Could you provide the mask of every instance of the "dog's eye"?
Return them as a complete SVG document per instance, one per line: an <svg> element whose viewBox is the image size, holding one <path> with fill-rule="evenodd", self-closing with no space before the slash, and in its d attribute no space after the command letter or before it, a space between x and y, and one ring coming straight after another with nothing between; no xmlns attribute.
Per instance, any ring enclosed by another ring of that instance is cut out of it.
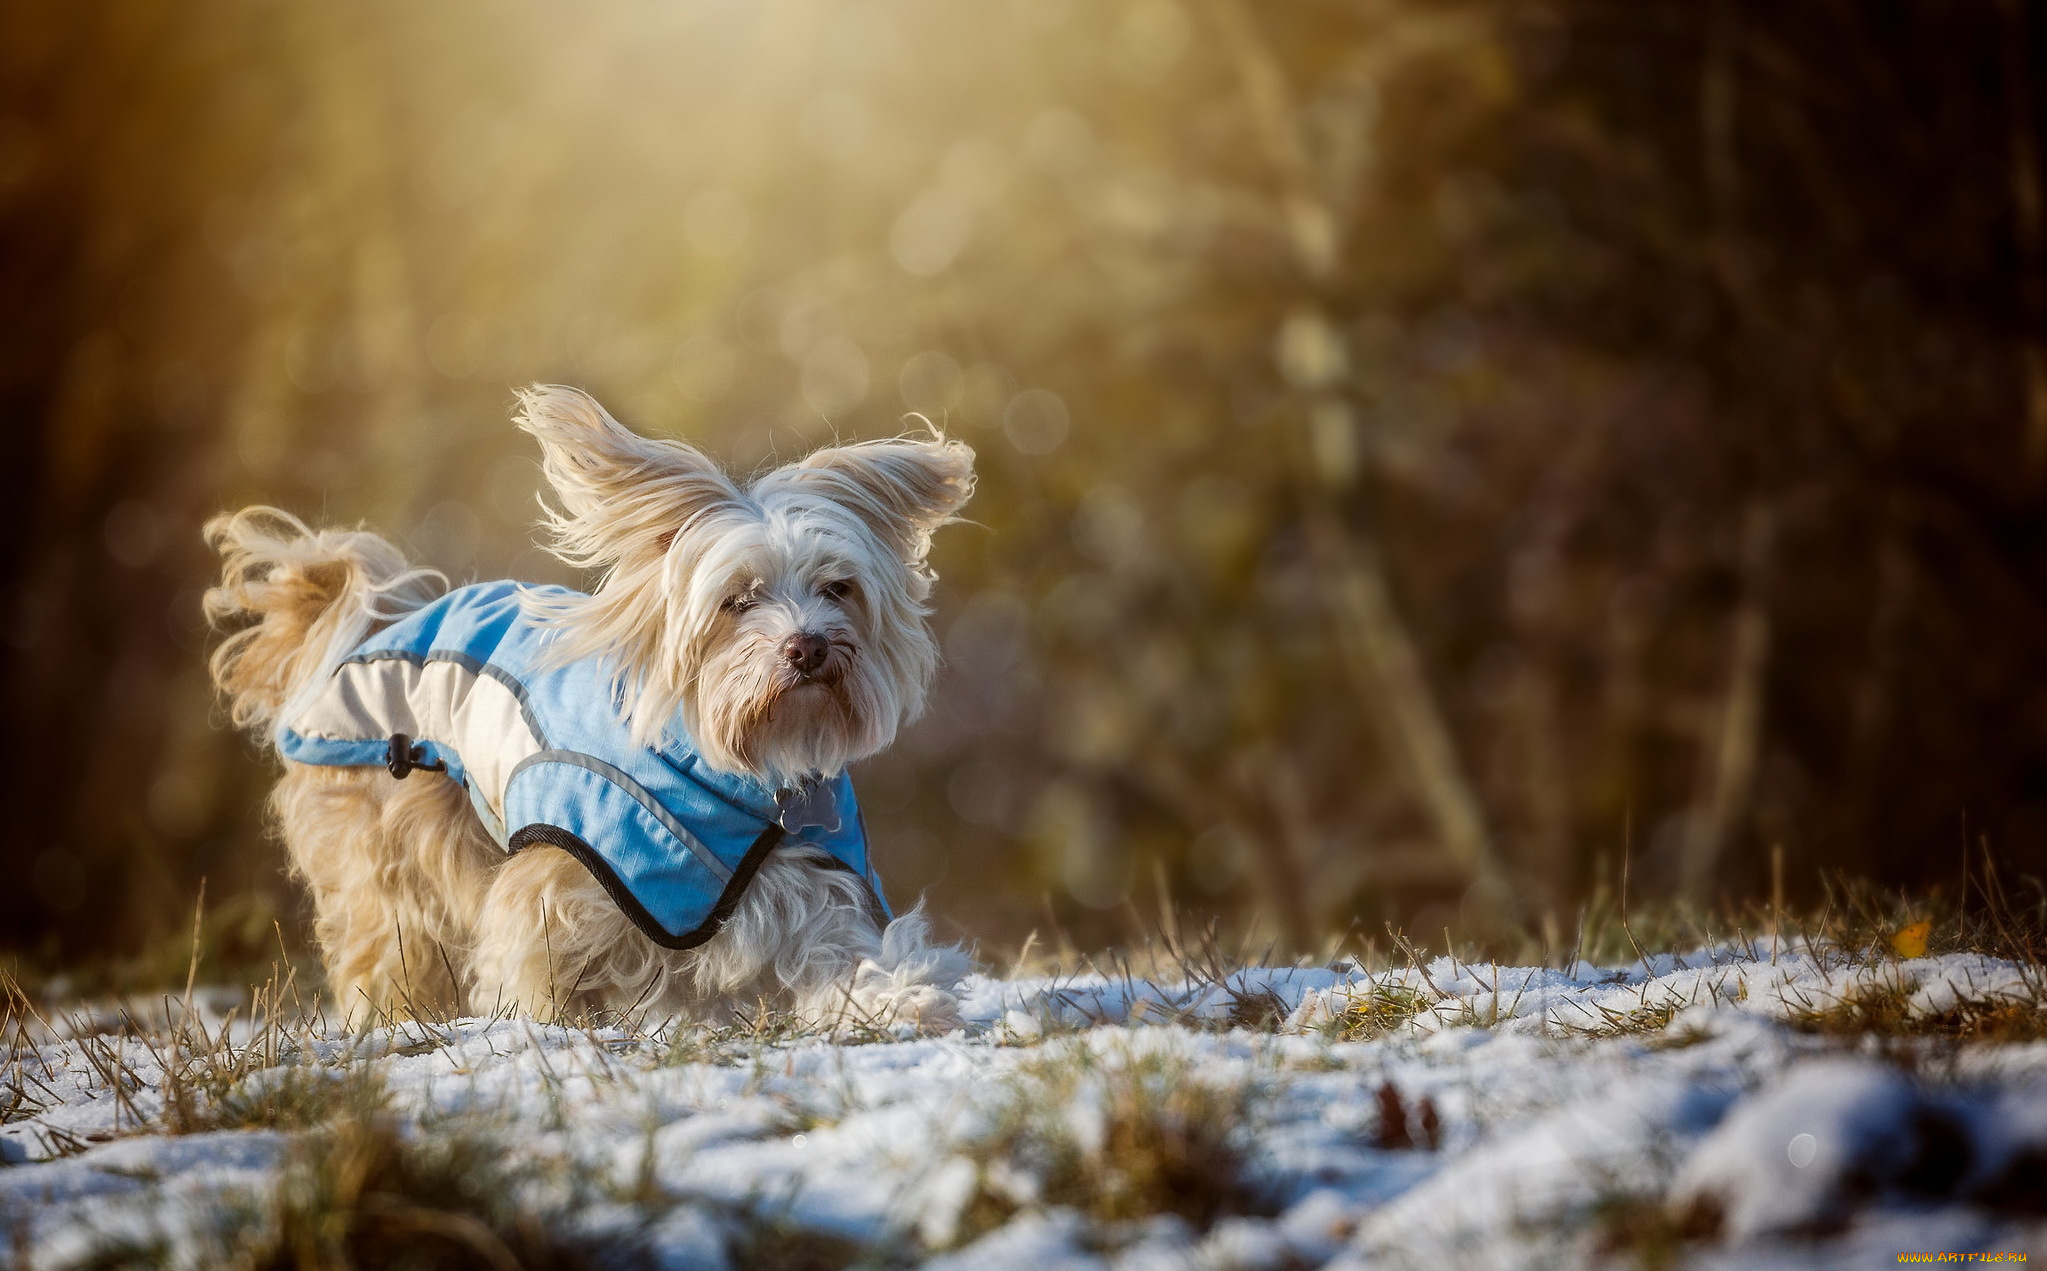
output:
<svg viewBox="0 0 2047 1271"><path fill-rule="evenodd" d="M828 582L822 585L819 590L822 596L836 601L844 598L852 593L856 587L852 579L841 579Z"/></svg>
<svg viewBox="0 0 2047 1271"><path fill-rule="evenodd" d="M750 592L731 595L722 602L722 607L726 612L736 614L744 613L754 607L757 602L756 596Z"/></svg>

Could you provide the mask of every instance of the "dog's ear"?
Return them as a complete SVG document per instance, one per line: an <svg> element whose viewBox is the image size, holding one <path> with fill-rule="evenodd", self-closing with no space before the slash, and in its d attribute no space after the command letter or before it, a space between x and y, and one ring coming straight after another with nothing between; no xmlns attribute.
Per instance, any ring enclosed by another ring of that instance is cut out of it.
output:
<svg viewBox="0 0 2047 1271"><path fill-rule="evenodd" d="M556 540L555 555L578 567L605 567L640 554L665 552L677 532L694 517L742 498L733 483L701 452L682 442L645 438L623 427L590 395L569 386L537 385L520 391L517 425L540 442L544 475L559 497L562 509L548 509L547 520Z"/></svg>
<svg viewBox="0 0 2047 1271"><path fill-rule="evenodd" d="M935 434L929 439L901 438L825 448L774 475L830 499L851 510L914 566L926 557L933 531L955 519L974 491L974 451L964 443Z"/></svg>

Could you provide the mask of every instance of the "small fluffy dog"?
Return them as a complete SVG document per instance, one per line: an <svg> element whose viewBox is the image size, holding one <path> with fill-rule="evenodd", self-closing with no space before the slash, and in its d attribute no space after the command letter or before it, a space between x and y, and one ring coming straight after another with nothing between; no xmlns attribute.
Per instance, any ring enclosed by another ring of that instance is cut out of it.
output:
<svg viewBox="0 0 2047 1271"><path fill-rule="evenodd" d="M214 519L205 532L224 557L224 579L204 600L215 624L240 623L210 663L236 723L253 727L286 761L271 803L295 872L313 894L315 931L333 991L347 1014L517 1010L552 1018L597 1009L720 1018L771 1001L814 1023L954 1027L963 953L931 942L920 909L890 921L878 897L845 767L890 745L900 725L919 714L938 657L926 624L931 533L954 518L973 490L973 451L940 435L828 447L740 487L692 446L634 435L582 391L545 385L522 392L517 424L536 438L559 505L545 514L557 557L602 575L592 594L500 583L455 589L367 531L311 530L287 514L259 507Z"/></svg>

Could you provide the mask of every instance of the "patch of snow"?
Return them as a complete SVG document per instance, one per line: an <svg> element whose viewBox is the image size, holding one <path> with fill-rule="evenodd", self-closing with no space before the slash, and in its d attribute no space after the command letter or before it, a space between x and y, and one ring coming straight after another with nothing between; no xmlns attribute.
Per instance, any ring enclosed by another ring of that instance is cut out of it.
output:
<svg viewBox="0 0 2047 1271"><path fill-rule="evenodd" d="M1893 1067L1862 1059L1830 1058L1801 1062L1767 1089L1742 1103L1687 1161L1677 1178L1671 1201L1681 1209L1708 1207L1731 1239L1746 1242L1760 1236L1821 1231L1842 1223L1857 1197L1906 1172L1921 1144L1913 1122L1921 1105L1908 1077Z"/></svg>
<svg viewBox="0 0 2047 1271"><path fill-rule="evenodd" d="M1073 1209L1057 1208L1037 1213L1026 1214L953 1253L927 1261L924 1271L1110 1271L1108 1262L1082 1247L1087 1234L1085 1219Z"/></svg>
<svg viewBox="0 0 2047 1271"><path fill-rule="evenodd" d="M634 1232L673 1271L724 1271L747 1224L770 1221L932 1268L1262 1271L1266 1268L1581 1265L1616 1240L1611 1214L1663 1215L1697 1266L1870 1266L1911 1248L2041 1248L2035 1173L2047 1159L2047 1044L1974 1044L1952 1054L1940 1082L1913 1076L1791 1025L1831 1005L1879 990L1925 1014L2027 996L2026 970L1977 955L1860 963L1824 948L1732 946L1657 957L1625 967L1519 968L1439 960L1387 970L1279 967L1167 982L1103 974L966 981L960 1030L948 1037L861 1044L568 1028L515 1019L412 1023L355 1034L308 1024L265 1037L220 993L199 994L192 1017L227 1040L243 1096L323 1073L372 1075L401 1125L484 1125L516 1160L559 1163L596 1190L570 1221L592 1234ZM0 1222L39 1269L88 1265L111 1241L160 1239L185 1248L233 1207L260 1203L292 1160L295 1135L272 1127L166 1135L166 1064L190 1080L196 1059L166 1050L160 1030L181 1016L168 1004L154 1023L109 1007L54 1020L6 1052L0 1085ZM1051 1202L1038 1163L1005 1158L990 1137L1048 1067L1076 1073L1073 1099L1040 1119L1096 1168L1116 1168L1108 1077L1139 1062L1249 1094L1239 1127L1246 1208L1199 1233L1171 1214L1107 1225ZM627 1196L664 1197L660 1210L637 1214Z"/></svg>

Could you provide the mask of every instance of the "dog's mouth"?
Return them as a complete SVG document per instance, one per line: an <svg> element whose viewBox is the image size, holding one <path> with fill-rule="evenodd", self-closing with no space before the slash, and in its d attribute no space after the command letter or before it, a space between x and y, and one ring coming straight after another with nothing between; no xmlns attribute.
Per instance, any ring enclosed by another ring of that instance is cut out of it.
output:
<svg viewBox="0 0 2047 1271"><path fill-rule="evenodd" d="M854 753L866 754L887 703L869 680L874 669L860 664L866 650L847 633L836 636L821 632L823 646L787 639L774 645L759 644L748 650L743 679L747 692L708 699L718 714L709 722L722 747L750 771L784 773L837 769Z"/></svg>
<svg viewBox="0 0 2047 1271"><path fill-rule="evenodd" d="M856 713L848 681L848 668L832 664L808 674L785 668L771 679L765 692L746 710L739 730L743 739L736 749L749 762L758 761L758 742L764 733L780 726L807 720L812 726L829 719L838 728L852 727Z"/></svg>

